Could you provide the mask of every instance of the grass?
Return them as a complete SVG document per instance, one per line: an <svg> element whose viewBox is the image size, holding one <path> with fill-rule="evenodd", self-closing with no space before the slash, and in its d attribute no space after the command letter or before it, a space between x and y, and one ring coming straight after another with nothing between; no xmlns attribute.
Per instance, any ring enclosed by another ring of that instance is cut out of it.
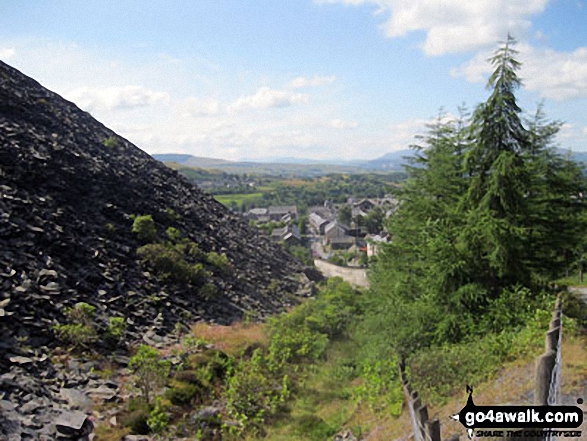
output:
<svg viewBox="0 0 587 441"><path fill-rule="evenodd" d="M240 322L229 326L216 325L212 325L204 323L198 323L192 327L192 332L195 336L213 344L218 349L229 355L238 356L248 347L255 345L266 347L268 340L265 329L265 325L260 323L246 324Z"/></svg>
<svg viewBox="0 0 587 441"><path fill-rule="evenodd" d="M587 287L587 275L586 273L582 281L580 281L578 273L572 275L568 277L562 278L556 281L555 283L559 285L574 286L580 286Z"/></svg>
<svg viewBox="0 0 587 441"><path fill-rule="evenodd" d="M263 194L264 193L259 192L255 193L235 194L217 195L214 195L214 198L219 202L226 206L230 206L231 203L236 203L238 207L242 206L243 202L251 202L258 201L262 200Z"/></svg>

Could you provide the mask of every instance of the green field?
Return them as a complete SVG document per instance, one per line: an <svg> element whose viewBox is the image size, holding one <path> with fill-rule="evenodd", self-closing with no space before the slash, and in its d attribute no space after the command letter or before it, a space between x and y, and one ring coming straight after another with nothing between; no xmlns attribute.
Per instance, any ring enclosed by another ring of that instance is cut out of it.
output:
<svg viewBox="0 0 587 441"><path fill-rule="evenodd" d="M213 196L217 201L228 207L235 202L240 208L243 202L251 203L257 201L261 201L264 193L258 192L257 193L241 194L216 195Z"/></svg>

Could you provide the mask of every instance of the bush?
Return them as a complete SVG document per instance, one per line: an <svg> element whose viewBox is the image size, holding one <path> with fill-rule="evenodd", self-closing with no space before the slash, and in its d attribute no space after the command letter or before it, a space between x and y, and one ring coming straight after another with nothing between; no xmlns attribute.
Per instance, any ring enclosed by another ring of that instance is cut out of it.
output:
<svg viewBox="0 0 587 441"><path fill-rule="evenodd" d="M134 411L133 411L125 417L124 417L122 421L123 425L129 428L133 434L144 435L148 434L150 431L147 421L149 417L149 412L144 409L139 409Z"/></svg>
<svg viewBox="0 0 587 441"><path fill-rule="evenodd" d="M202 386L199 376L197 372L192 370L185 370L183 371L179 371L175 374L174 378L179 382L196 385L197 386Z"/></svg>
<svg viewBox="0 0 587 441"><path fill-rule="evenodd" d="M155 406L149 415L147 420L147 424L151 431L156 434L160 433L164 431L168 428L169 424L169 415L165 411L162 404L160 397L157 397L156 401Z"/></svg>
<svg viewBox="0 0 587 441"><path fill-rule="evenodd" d="M302 415L301 417L297 418L294 433L298 436L310 441L322 441L331 437L336 434L336 428L332 427L321 418L316 415Z"/></svg>
<svg viewBox="0 0 587 441"><path fill-rule="evenodd" d="M153 242L157 240L157 231L153 219L151 215L139 215L135 216L132 228L132 232L135 233L142 242L147 243Z"/></svg>
<svg viewBox="0 0 587 441"><path fill-rule="evenodd" d="M59 339L76 347L82 347L95 340L97 335L93 324L93 320L95 313L95 307L84 302L78 302L74 307L65 309L65 314L69 323L55 325L53 328L56 332Z"/></svg>
<svg viewBox="0 0 587 441"><path fill-rule="evenodd" d="M221 254L214 252L209 252L207 255L207 259L209 263L219 269L223 274L227 274L230 270L232 266L229 259L225 254Z"/></svg>
<svg viewBox="0 0 587 441"><path fill-rule="evenodd" d="M64 342L71 344L76 347L83 347L96 339L96 333L94 328L89 326L78 323L74 323L72 324L61 324L55 325L53 329L55 330L59 339Z"/></svg>
<svg viewBox="0 0 587 441"><path fill-rule="evenodd" d="M171 388L166 391L165 396L171 403L175 405L182 406L190 404L194 398L200 394L201 390L197 385L193 384L181 384L181 383L176 386Z"/></svg>
<svg viewBox="0 0 587 441"><path fill-rule="evenodd" d="M250 431L258 433L262 431L262 425L267 417L276 413L282 403L289 397L290 391L289 380L287 376L279 376L271 375L268 369L266 361L263 357L260 350L256 350L251 359L241 361L234 374L229 380L226 392L227 404L227 409L230 416L239 422L241 431Z"/></svg>
<svg viewBox="0 0 587 441"><path fill-rule="evenodd" d="M115 136L110 136L101 143L106 147L110 149L112 149L118 146L118 140Z"/></svg>
<svg viewBox="0 0 587 441"><path fill-rule="evenodd" d="M106 330L106 340L110 343L114 345L119 343L123 337L126 330L128 326L124 317L111 317L109 320L109 324Z"/></svg>
<svg viewBox="0 0 587 441"><path fill-rule="evenodd" d="M210 275L200 263L191 264L186 261L182 253L173 247L162 244L149 244L141 247L137 250L138 257L159 276L165 280L186 283L198 284L207 279Z"/></svg>
<svg viewBox="0 0 587 441"><path fill-rule="evenodd" d="M135 384L140 390L145 401L149 404L151 404L154 392L165 384L170 371L170 362L162 361L156 349L146 345L141 345L136 355L132 357L129 363L129 369L133 372Z"/></svg>
<svg viewBox="0 0 587 441"><path fill-rule="evenodd" d="M173 243L177 243L181 241L182 235L181 231L178 229L174 227L168 227L166 231L166 235L171 242Z"/></svg>

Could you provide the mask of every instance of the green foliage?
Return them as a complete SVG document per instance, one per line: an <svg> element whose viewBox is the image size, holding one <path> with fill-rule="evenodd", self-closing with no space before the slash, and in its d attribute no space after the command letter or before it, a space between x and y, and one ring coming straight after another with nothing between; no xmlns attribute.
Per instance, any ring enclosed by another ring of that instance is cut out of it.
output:
<svg viewBox="0 0 587 441"><path fill-rule="evenodd" d="M53 328L56 332L59 339L78 348L84 347L89 343L95 340L97 335L93 322L96 308L84 302L80 302L75 304L73 308L67 308L64 310L68 323L55 325Z"/></svg>
<svg viewBox="0 0 587 441"><path fill-rule="evenodd" d="M149 433L150 429L147 423L149 416L149 412L144 409L138 409L133 411L129 414L124 417L122 421L122 424L130 429L133 434L145 435Z"/></svg>
<svg viewBox="0 0 587 441"><path fill-rule="evenodd" d="M182 252L176 247L158 243L156 244L148 244L140 247L137 251L139 258L160 277L168 281L196 284L202 283L209 278L210 274L206 271L201 263L195 263L191 264L187 262Z"/></svg>
<svg viewBox="0 0 587 441"><path fill-rule="evenodd" d="M302 437L306 440L313 441L322 441L330 438L336 434L336 428L330 425L321 418L316 415L310 414L300 416L296 420L296 426L294 432L297 436Z"/></svg>
<svg viewBox="0 0 587 441"><path fill-rule="evenodd" d="M169 389L165 392L165 396L171 403L175 405L182 406L190 404L200 393L200 389L197 385L192 383L182 384L181 383ZM190 379L194 380L194 378L190 378ZM175 378L178 379L177 375Z"/></svg>
<svg viewBox="0 0 587 441"><path fill-rule="evenodd" d="M409 360L410 376L414 387L421 392L428 403L444 403L447 398L462 388L462 384L478 384L490 377L502 367L504 362L525 355L539 353L544 343L544 333L548 328L548 324L552 314L548 311L539 309L526 315L526 325L518 331L503 331L499 333L490 333L483 337L469 338L466 342L427 349L414 354Z"/></svg>
<svg viewBox="0 0 587 441"><path fill-rule="evenodd" d="M147 424L150 429L152 433L158 434L164 432L169 426L169 416L165 410L162 404L160 397L157 397L156 400L155 405L149 416L147 420Z"/></svg>
<svg viewBox="0 0 587 441"><path fill-rule="evenodd" d="M118 139L114 136L110 136L102 142L103 145L109 149L111 149L115 148L119 145L118 143Z"/></svg>
<svg viewBox="0 0 587 441"><path fill-rule="evenodd" d="M178 229L174 227L168 227L166 231L166 235L169 240L173 243L177 243L181 241L182 235L181 231Z"/></svg>
<svg viewBox="0 0 587 441"><path fill-rule="evenodd" d="M249 360L242 360L237 367L234 374L229 380L226 392L227 404L227 409L230 416L240 423L240 431L248 431L254 433L262 433L262 425L267 417L276 413L283 402L288 398L290 393L289 380L287 375L281 377L270 374L268 366L260 350L256 349Z"/></svg>
<svg viewBox="0 0 587 441"><path fill-rule="evenodd" d="M199 293L204 299L209 300L215 297L218 293L218 289L214 284L210 282L205 282L201 287L199 291Z"/></svg>
<svg viewBox="0 0 587 441"><path fill-rule="evenodd" d="M207 259L209 263L218 269L222 274L227 274L231 271L232 265L226 254L222 253L212 252L207 253Z"/></svg>
<svg viewBox="0 0 587 441"><path fill-rule="evenodd" d="M145 243L155 242L157 239L157 232L152 215L135 215L132 228L132 232L136 234L139 239L140 240Z"/></svg>
<svg viewBox="0 0 587 441"><path fill-rule="evenodd" d="M291 362L311 362L320 359L323 355L330 339L339 339L345 336L354 318L358 315L360 310L359 301L356 293L350 285L339 278L332 278L317 299L309 300L288 313L272 319L268 322L268 330L270 338L269 356L274 366L279 366Z"/></svg>
<svg viewBox="0 0 587 441"><path fill-rule="evenodd" d="M55 330L59 339L64 342L72 345L77 348L86 347L88 344L96 339L96 333L93 327L92 327L78 323L72 323L68 324L61 324L55 325L53 329Z"/></svg>
<svg viewBox="0 0 587 441"><path fill-rule="evenodd" d="M550 145L561 124L546 122L540 109L532 120L524 125L514 94L520 83L516 73L519 63L515 60L514 41L510 37L491 60L495 70L489 81L492 95L469 116L463 109L457 119L448 119L442 113L415 149L418 155L408 169L409 177L402 189L400 207L386 226L393 236L392 243L384 245L371 269L371 289L367 294L365 319L361 325L359 336L366 352L382 356L391 349L404 356L416 353L423 348L467 341L471 336L520 329L532 308L544 306L543 283L564 270L584 231L584 197L585 180L578 165L559 157Z"/></svg>
<svg viewBox="0 0 587 441"><path fill-rule="evenodd" d="M390 359L373 361L364 364L362 371L363 382L355 390L355 396L359 399L365 401L374 411L380 411L386 408L390 411L392 415L400 416L404 399L403 392L399 379L397 362L395 358L391 357Z"/></svg>
<svg viewBox="0 0 587 441"><path fill-rule="evenodd" d="M309 248L299 245L293 245L286 248L292 254L299 259L305 264L309 266L313 266L313 260L311 252Z"/></svg>
<svg viewBox="0 0 587 441"><path fill-rule="evenodd" d="M106 330L106 339L111 342L115 344L119 342L122 338L128 326L124 317L110 317L108 326Z"/></svg>
<svg viewBox="0 0 587 441"><path fill-rule="evenodd" d="M135 384L141 392L143 399L150 405L154 394L158 389L164 385L169 375L170 370L170 366L169 362L161 360L160 356L156 349L146 345L141 345L136 354L131 359L129 363L129 368L133 374Z"/></svg>

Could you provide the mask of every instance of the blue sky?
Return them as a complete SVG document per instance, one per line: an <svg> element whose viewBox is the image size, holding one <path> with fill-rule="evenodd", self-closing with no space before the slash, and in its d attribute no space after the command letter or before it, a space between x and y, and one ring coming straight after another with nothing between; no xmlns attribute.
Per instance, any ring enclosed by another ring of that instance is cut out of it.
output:
<svg viewBox="0 0 587 441"><path fill-rule="evenodd" d="M441 108L452 115L463 102L472 109L489 95L484 86L491 69L485 60L510 31L517 39L524 88L518 93L519 104L531 114L542 99L548 117L565 122L557 141L562 147L587 151L587 5L584 0L246 0L140 0L1 0L0 5L0 58L73 102L149 153L173 152L229 159L276 157L337 158L372 158L407 147Z"/></svg>

